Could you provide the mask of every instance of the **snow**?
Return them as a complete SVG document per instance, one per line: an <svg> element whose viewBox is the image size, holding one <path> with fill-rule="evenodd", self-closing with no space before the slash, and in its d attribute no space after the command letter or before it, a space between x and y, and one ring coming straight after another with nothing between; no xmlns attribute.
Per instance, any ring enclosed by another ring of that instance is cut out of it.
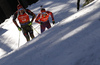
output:
<svg viewBox="0 0 100 65"><path fill-rule="evenodd" d="M54 26L51 22L52 26L52 28L48 29L50 30L47 30L41 34L37 34L41 32L40 31L39 24L33 22L33 26L35 29L34 31L35 37L34 39L28 42L26 42L26 40L21 32L19 32L14 24L13 25L12 19L13 15L8 19L4 20L6 21L0 25L0 65L100 65L100 42L100 6L97 6L100 4L100 0L95 0L91 3L77 12L76 5L77 0L40 0L40 1L36 3L29 6L28 5L28 9L29 9L35 13L36 15L39 13L40 9L40 5L44 4L43 6L48 10L53 12L56 24ZM38 33L35 31L36 29L38 32ZM18 46L19 43L19 48ZM80 0L82 1L84 0ZM18 34L20 33L20 35Z"/></svg>

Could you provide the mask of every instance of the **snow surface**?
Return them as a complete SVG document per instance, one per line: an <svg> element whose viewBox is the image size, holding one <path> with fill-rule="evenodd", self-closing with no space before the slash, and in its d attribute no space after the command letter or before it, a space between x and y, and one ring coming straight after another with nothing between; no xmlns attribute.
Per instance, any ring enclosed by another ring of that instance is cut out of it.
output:
<svg viewBox="0 0 100 65"><path fill-rule="evenodd" d="M53 12L56 23L56 24L51 26L53 27L41 34L39 34L34 30L34 33L36 37L32 40L26 43L26 40L21 32L18 31L16 27L13 23L12 20L12 16L8 19L4 20L6 21L0 25L0 65L100 65L100 25L100 0L95 0L91 3L77 12L76 5L77 0L40 0L40 1L36 3L29 6L28 9L29 9L35 13L36 15L39 13L40 9L40 5L44 4L43 6L48 10ZM33 25L34 28L40 33L40 31L39 24L38 24L34 22ZM82 1L84 0L80 0ZM20 35L18 34L20 33Z"/></svg>

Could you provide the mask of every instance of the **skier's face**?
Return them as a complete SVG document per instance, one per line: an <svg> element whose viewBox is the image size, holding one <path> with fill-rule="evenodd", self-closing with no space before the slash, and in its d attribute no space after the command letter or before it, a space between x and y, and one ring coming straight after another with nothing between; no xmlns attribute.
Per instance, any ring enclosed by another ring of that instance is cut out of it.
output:
<svg viewBox="0 0 100 65"><path fill-rule="evenodd" d="M24 9L19 9L19 12L22 16L25 12L24 11Z"/></svg>
<svg viewBox="0 0 100 65"><path fill-rule="evenodd" d="M42 12L43 17L46 17L47 13L46 12Z"/></svg>

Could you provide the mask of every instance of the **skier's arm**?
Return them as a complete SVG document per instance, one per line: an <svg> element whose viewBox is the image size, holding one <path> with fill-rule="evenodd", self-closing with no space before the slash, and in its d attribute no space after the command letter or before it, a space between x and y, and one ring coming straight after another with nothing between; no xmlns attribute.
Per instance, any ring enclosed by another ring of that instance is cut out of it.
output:
<svg viewBox="0 0 100 65"><path fill-rule="evenodd" d="M15 12L13 18L13 23L18 27L19 27L16 21L17 16L17 12Z"/></svg>
<svg viewBox="0 0 100 65"><path fill-rule="evenodd" d="M31 14L32 18L31 22L33 22L34 18L35 20L36 15L28 9L26 9L26 11L30 16Z"/></svg>
<svg viewBox="0 0 100 65"><path fill-rule="evenodd" d="M48 15L51 15L52 21L54 21L54 17L52 12L48 11L46 12L50 14Z"/></svg>
<svg viewBox="0 0 100 65"><path fill-rule="evenodd" d="M48 11L46 12L50 15L51 15L53 25L54 23L55 25L55 22L54 17L52 12Z"/></svg>

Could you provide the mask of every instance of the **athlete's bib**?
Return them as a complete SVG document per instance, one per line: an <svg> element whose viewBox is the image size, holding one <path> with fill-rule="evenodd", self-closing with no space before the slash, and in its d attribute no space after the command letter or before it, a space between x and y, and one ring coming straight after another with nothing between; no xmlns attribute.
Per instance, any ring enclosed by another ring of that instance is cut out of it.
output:
<svg viewBox="0 0 100 65"><path fill-rule="evenodd" d="M25 12L23 15L19 15L18 18L18 19L21 24L29 22L29 17Z"/></svg>

